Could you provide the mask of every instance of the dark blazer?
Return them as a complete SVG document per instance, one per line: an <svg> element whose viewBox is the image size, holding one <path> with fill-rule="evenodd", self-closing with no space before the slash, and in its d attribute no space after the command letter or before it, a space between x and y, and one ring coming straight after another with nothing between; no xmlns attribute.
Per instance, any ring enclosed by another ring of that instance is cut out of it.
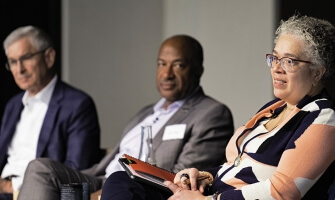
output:
<svg viewBox="0 0 335 200"><path fill-rule="evenodd" d="M231 113L227 106L205 95L201 87L195 94L186 101L183 105L169 120L162 128L154 138L153 145L156 157L157 166L176 172L189 167L195 167L199 169L204 169L213 167L222 164L225 160L225 148L234 131L233 120ZM120 142L110 153L106 155L100 163L89 169L83 171L84 173L97 176L101 176L105 174L105 169L118 152ZM174 124L187 124L185 132L184 138L164 141L162 139L165 127ZM145 107L135 115L125 129L122 137L137 124L141 122L144 118L153 113L153 104Z"/></svg>
<svg viewBox="0 0 335 200"><path fill-rule="evenodd" d="M98 121L97 112L93 100L88 95L81 91L72 87L58 79L55 86L43 123L39 137L36 157L48 157L54 160L76 169L84 169L89 167L98 162L100 158L100 129ZM21 111L23 110L22 98L25 92L22 92L15 96L7 103L2 122L0 136L0 173L7 162L7 152L15 131L17 122L20 120Z"/></svg>

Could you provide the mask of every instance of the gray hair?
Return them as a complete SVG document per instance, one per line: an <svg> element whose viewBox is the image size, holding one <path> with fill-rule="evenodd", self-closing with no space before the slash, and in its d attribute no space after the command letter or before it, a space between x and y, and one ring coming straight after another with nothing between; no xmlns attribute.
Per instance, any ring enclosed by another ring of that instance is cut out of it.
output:
<svg viewBox="0 0 335 200"><path fill-rule="evenodd" d="M310 57L312 62L317 66L324 66L326 70L321 80L325 85L327 81L333 78L335 69L335 27L329 22L325 20L315 18L306 16L294 15L285 21L281 21L280 25L276 31L276 36L274 41L275 45L282 34L287 34L294 35L303 40L306 45L304 52Z"/></svg>
<svg viewBox="0 0 335 200"><path fill-rule="evenodd" d="M4 49L7 56L7 50L10 45L20 39L25 37L29 37L30 41L33 46L37 51L41 51L53 46L52 41L48 35L42 30L39 28L32 26L23 26L25 27L20 27L11 32L4 41L3 44Z"/></svg>

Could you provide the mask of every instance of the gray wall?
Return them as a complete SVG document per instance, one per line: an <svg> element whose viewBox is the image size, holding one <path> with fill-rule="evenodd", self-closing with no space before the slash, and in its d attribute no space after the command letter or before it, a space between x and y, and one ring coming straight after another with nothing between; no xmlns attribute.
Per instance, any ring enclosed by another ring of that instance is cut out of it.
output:
<svg viewBox="0 0 335 200"><path fill-rule="evenodd" d="M228 105L233 113L236 128L246 122L264 103L272 98L272 88L269 71L265 62L265 54L272 51L272 44L275 20L274 1L264 0L249 1L245 0L155 0L63 0L62 5L63 26L62 43L62 76L65 81L85 91L93 97L97 105L100 123L102 130L102 147L106 148L113 147L119 139L123 128L132 115L145 105L157 101L159 97L155 87L155 76L157 51L161 42L166 38L172 35L181 33L193 36L201 42L204 48L205 60L204 64L205 70L201 83L206 93L211 96Z"/></svg>

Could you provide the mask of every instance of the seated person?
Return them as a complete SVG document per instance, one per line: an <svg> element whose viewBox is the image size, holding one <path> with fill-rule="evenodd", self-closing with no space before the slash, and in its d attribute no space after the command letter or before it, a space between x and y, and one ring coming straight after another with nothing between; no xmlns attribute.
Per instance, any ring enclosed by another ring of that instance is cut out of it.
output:
<svg viewBox="0 0 335 200"><path fill-rule="evenodd" d="M311 17L294 15L290 19L282 22L276 33L275 46L272 53L265 56L272 75L274 94L277 98L265 104L251 120L237 130L227 146L226 154L227 162L220 166L206 171L199 171L195 168L183 169L175 175L174 183L168 181L164 182L174 194L168 194L130 179L126 173L118 172L112 174L106 181L102 191L102 200L130 200L159 199L180 200L211 199L215 200L242 199L327 199L329 187L334 179L335 173L335 153L334 149L335 141L335 124L334 101L327 93L324 88L328 80L334 77L335 63L335 28L329 22ZM197 182L200 177L208 177L204 180ZM190 185L186 184L185 179L190 180ZM218 154L212 154L215 158Z"/></svg>
<svg viewBox="0 0 335 200"><path fill-rule="evenodd" d="M152 125L153 141L153 149L155 153L157 166L176 172L188 167L206 168L221 164L225 161L225 148L233 133L233 121L231 113L227 107L210 97L205 95L200 85L200 81L203 71L203 51L199 42L190 36L184 35L175 35L164 41L160 48L157 61L157 69L156 80L157 88L162 98L155 104L144 107L140 112L135 115L126 128L118 145L97 165L87 170L81 171L74 170L59 163L44 159L38 159L30 163L27 169L22 187L18 199L31 200L60 200L60 186L64 184L89 182L91 186L90 191L94 192L101 189L106 178L113 172L123 170L118 161L119 157L126 153L134 157L138 157L141 138L141 125Z"/></svg>
<svg viewBox="0 0 335 200"><path fill-rule="evenodd" d="M102 154L99 158L100 150L100 131L96 109L92 98L80 90L76 89L61 81L58 77L54 68L55 56L55 50L49 37L45 32L38 28L31 26L27 26L18 28L8 35L4 42L4 47L8 60L7 68L12 74L17 85L24 91L15 96L7 103L4 114L1 126L0 139L0 199L7 195L10 198L12 191L20 188L27 165L32 159L43 157L47 157L53 160L61 162L67 166L78 170L87 168L98 162L102 158Z"/></svg>

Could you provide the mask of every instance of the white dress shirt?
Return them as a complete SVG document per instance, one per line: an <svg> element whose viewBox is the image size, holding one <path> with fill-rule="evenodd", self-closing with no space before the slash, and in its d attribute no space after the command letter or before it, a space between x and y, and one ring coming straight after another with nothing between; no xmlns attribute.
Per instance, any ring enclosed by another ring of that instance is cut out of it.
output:
<svg viewBox="0 0 335 200"><path fill-rule="evenodd" d="M143 121L138 124L127 133L122 139L120 143L119 149L119 153L115 155L115 157L106 168L106 178L111 174L116 171L122 171L124 170L120 164L119 165L118 158L125 154L125 153L129 155L137 158L139 157L141 138L141 126L152 126L152 137L154 138L158 132L174 114L174 113L178 111L185 101L185 100L176 101L170 105L166 111L162 106L166 100L163 98L153 106L154 113L146 117Z"/></svg>
<svg viewBox="0 0 335 200"><path fill-rule="evenodd" d="M43 88L40 92L33 96L29 96L27 90L22 99L24 107L21 113L20 119L17 123L15 132L12 139L10 146L9 144L7 163L4 168L1 175L2 179L13 175L12 181L13 189L16 190L20 189L23 179L24 173L29 162L37 157L36 156L38 141L41 129L55 85L56 84L57 76L55 76L46 87Z"/></svg>

